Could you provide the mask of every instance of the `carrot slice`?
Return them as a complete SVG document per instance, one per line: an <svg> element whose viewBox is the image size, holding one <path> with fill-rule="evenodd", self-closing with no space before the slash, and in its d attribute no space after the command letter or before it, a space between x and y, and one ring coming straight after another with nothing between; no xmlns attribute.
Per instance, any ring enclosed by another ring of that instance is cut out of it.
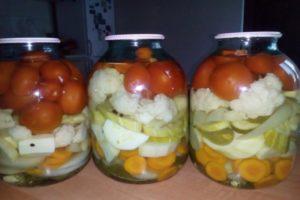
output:
<svg viewBox="0 0 300 200"><path fill-rule="evenodd" d="M178 168L177 166L173 166L171 167L166 169L160 172L157 179L159 181L161 181L169 178L175 174L176 174L177 170L178 172Z"/></svg>
<svg viewBox="0 0 300 200"><path fill-rule="evenodd" d="M136 155L131 157L126 160L125 160L124 164L124 168L129 174L134 175L139 175L143 173L146 168L147 162L146 164L146 159L143 157Z"/></svg>
<svg viewBox="0 0 300 200"><path fill-rule="evenodd" d="M284 180L289 174L292 168L292 161L287 159L285 159L278 161L275 165L275 173L276 177L280 180Z"/></svg>
<svg viewBox="0 0 300 200"><path fill-rule="evenodd" d="M239 169L239 167L240 163L244 160L242 159L236 159L238 160L234 160L233 163L233 171L237 173L238 173Z"/></svg>
<svg viewBox="0 0 300 200"><path fill-rule="evenodd" d="M150 48L146 47L140 47L142 48L138 48L135 53L138 59L146 60L151 58L152 54L152 50Z"/></svg>
<svg viewBox="0 0 300 200"><path fill-rule="evenodd" d="M276 176L275 175L271 175L269 176L268 176L255 183L254 186L256 188L261 188L274 185L280 181L276 178Z"/></svg>
<svg viewBox="0 0 300 200"><path fill-rule="evenodd" d="M136 150L121 150L119 154L119 158L123 160L125 160L133 156L139 155L138 154L138 149L134 149Z"/></svg>
<svg viewBox="0 0 300 200"><path fill-rule="evenodd" d="M205 151L209 156L212 160L213 161L218 162L216 163L225 164L223 163L227 162L227 158L222 154L216 151L209 147L210 146L205 145L204 148Z"/></svg>
<svg viewBox="0 0 300 200"><path fill-rule="evenodd" d="M36 176L40 176L44 174L44 170L43 170L39 168L32 168L34 169L30 169L26 171L27 174Z"/></svg>
<svg viewBox="0 0 300 200"><path fill-rule="evenodd" d="M71 159L72 153L73 152L68 151L63 148L58 148L60 149L56 149L55 152L48 156L41 165L42 167L47 168L54 168L52 169L58 168L64 164Z"/></svg>
<svg viewBox="0 0 300 200"><path fill-rule="evenodd" d="M205 170L208 176L212 178L213 180L220 181L225 181L227 178L227 173L224 167L224 164L222 164L215 162L210 162L206 165Z"/></svg>
<svg viewBox="0 0 300 200"><path fill-rule="evenodd" d="M265 165L267 170L265 176L269 176L272 172L272 166L270 161L266 160L262 160L262 161Z"/></svg>
<svg viewBox="0 0 300 200"><path fill-rule="evenodd" d="M171 166L172 166L176 159L176 155L175 152L173 152L166 156L154 158L149 158L147 159L147 163L150 168L154 170L162 170L170 167Z"/></svg>
<svg viewBox="0 0 300 200"><path fill-rule="evenodd" d="M250 182L254 182L253 183L257 182L267 175L268 175L268 169L265 163L265 162L255 158L250 158L242 161L239 165L239 172L241 176L241 177Z"/></svg>

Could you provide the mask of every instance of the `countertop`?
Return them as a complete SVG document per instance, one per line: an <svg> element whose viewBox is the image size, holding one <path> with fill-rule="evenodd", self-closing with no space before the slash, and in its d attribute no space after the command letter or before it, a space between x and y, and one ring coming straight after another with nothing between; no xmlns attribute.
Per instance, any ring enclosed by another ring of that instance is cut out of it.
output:
<svg viewBox="0 0 300 200"><path fill-rule="evenodd" d="M300 156L298 155L294 169L287 180L271 188L254 190L240 190L227 187L216 183L210 180L196 170L189 159L181 171L173 177L165 181L153 184L137 185L122 183L112 180L104 175L96 168L91 160L85 168L77 175L63 182L49 186L29 188L20 188L8 185L4 183L0 183L0 200L61 200L83 200L106 199L113 200L117 199L126 200L132 200L136 199L141 200L191 200L195 199L200 200L226 200L228 199L233 200L237 199L250 200L295 200L300 199Z"/></svg>

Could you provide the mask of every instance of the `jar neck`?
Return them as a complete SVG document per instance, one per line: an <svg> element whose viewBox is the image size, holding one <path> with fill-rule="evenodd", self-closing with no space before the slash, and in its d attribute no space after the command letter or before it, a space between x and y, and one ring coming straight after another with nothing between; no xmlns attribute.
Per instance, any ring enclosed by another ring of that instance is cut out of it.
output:
<svg viewBox="0 0 300 200"><path fill-rule="evenodd" d="M264 51L270 52L274 52L279 51L277 45L278 39L269 37L267 38L255 37L251 37L253 38L237 38L219 39L218 42L218 48L219 50L228 49L238 49L247 50L249 54L250 53L256 53Z"/></svg>
<svg viewBox="0 0 300 200"><path fill-rule="evenodd" d="M116 40L114 41L109 41L108 44L109 49L116 49L120 50L121 49L130 47L134 48L143 47L148 47L152 49L162 49L161 40Z"/></svg>

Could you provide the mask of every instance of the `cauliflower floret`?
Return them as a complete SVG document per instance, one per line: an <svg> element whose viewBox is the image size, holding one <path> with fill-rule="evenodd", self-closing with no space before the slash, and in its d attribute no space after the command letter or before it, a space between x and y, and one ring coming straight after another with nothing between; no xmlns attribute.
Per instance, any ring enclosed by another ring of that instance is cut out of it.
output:
<svg viewBox="0 0 300 200"><path fill-rule="evenodd" d="M141 100L139 105L135 114L136 119L141 122L145 124L148 123L154 119L157 119L162 120L167 123L171 121L177 113L177 110L176 105L174 101L163 94L159 94L155 96L154 100L144 99Z"/></svg>
<svg viewBox="0 0 300 200"><path fill-rule="evenodd" d="M75 136L75 130L73 126L69 125L63 125L63 126L56 128L54 131L55 146L56 148L63 147L70 145L72 141L74 136Z"/></svg>
<svg viewBox="0 0 300 200"><path fill-rule="evenodd" d="M79 124L79 125L75 127L75 135L72 140L72 143L79 143L87 139L87 127L83 124L85 123L83 123Z"/></svg>
<svg viewBox="0 0 300 200"><path fill-rule="evenodd" d="M139 99L140 99L139 95L128 93L124 87L122 87L115 93L114 93L110 99L110 101L114 109L120 113L127 115L133 115L136 111L139 103Z"/></svg>
<svg viewBox="0 0 300 200"><path fill-rule="evenodd" d="M260 116L267 116L273 113L274 110L284 102L285 97L281 92L282 84L278 78L274 74L268 73L264 78L257 81L251 84L249 89L244 92L240 94L239 98L231 101L230 104L231 109L235 111L244 113L249 118L256 118Z"/></svg>
<svg viewBox="0 0 300 200"><path fill-rule="evenodd" d="M125 77L116 70L112 68L107 68L105 69L96 71L90 80L90 85L89 83L88 91L89 95L93 101L97 104L104 102L108 94L109 95L115 93L121 86L123 83L123 78Z"/></svg>
<svg viewBox="0 0 300 200"><path fill-rule="evenodd" d="M209 88L201 88L200 90L199 88L196 92L192 92L191 99L191 107L193 111L197 111L199 110L204 111L207 113L220 107L228 107L228 102L219 98L215 94L211 92Z"/></svg>
<svg viewBox="0 0 300 200"><path fill-rule="evenodd" d="M32 134L30 130L24 126L19 125L15 125L17 126L14 126L8 129L8 132L9 134L14 140L19 141L23 140L28 139L32 136Z"/></svg>
<svg viewBox="0 0 300 200"><path fill-rule="evenodd" d="M1 109L0 112L0 129L3 129L13 127L15 125L15 121L14 121L12 116L11 113L12 115L12 110L8 109Z"/></svg>

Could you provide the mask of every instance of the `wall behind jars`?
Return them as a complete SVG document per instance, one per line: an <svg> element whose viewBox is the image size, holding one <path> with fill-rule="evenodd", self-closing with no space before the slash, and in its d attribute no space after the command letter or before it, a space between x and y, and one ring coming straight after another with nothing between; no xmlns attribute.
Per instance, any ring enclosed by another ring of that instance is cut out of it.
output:
<svg viewBox="0 0 300 200"><path fill-rule="evenodd" d="M243 0L203 0L199 1L193 0L163 0L165 1L157 0L114 0L115 14L115 30L117 34L130 33L149 33L153 32L165 34L167 38L165 42L165 47L168 52L179 61L190 79L200 61L213 51L215 47L213 36L218 33L223 32L228 32L241 31L243 22Z"/></svg>

